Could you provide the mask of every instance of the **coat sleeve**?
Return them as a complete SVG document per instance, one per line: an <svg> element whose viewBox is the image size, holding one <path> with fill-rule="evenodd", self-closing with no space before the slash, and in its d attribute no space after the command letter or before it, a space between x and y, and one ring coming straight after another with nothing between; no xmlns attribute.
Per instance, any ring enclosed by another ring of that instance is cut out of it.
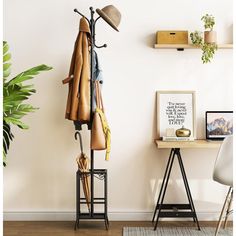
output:
<svg viewBox="0 0 236 236"><path fill-rule="evenodd" d="M79 104L79 91L80 79L83 65L82 46L82 42L83 32L80 32L77 46L75 50L74 70L73 75L74 73L74 75L72 83L71 100L70 119L75 121L78 120L79 120L78 114Z"/></svg>

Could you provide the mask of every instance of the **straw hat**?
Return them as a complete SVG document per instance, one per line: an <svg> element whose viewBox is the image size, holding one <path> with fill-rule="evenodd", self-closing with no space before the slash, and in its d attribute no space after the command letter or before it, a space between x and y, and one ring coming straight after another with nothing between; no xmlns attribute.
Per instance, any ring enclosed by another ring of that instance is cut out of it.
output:
<svg viewBox="0 0 236 236"><path fill-rule="evenodd" d="M96 11L108 24L116 30L119 31L117 27L119 26L121 18L121 14L117 8L112 5L109 5L101 9L96 9Z"/></svg>

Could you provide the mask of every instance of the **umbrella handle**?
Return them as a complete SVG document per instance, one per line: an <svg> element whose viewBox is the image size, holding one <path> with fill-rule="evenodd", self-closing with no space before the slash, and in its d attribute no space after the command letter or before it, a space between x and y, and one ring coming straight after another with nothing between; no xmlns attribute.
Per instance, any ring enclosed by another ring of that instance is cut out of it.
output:
<svg viewBox="0 0 236 236"><path fill-rule="evenodd" d="M83 152L83 148L82 137L79 131L76 131L75 134L75 138L77 141L77 135L79 135L80 146L81 152L82 154Z"/></svg>

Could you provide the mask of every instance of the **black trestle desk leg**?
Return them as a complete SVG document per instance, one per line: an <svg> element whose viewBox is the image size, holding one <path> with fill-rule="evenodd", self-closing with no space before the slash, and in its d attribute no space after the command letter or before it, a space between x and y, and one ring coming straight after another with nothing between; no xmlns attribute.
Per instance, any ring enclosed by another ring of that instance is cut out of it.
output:
<svg viewBox="0 0 236 236"><path fill-rule="evenodd" d="M153 218L153 222L157 211L158 209L158 213L155 225L154 230L156 230L159 218L162 217L191 217L197 224L198 230L201 230L199 224L194 205L190 189L187 178L182 159L180 151L180 148L172 148L171 151L166 169L160 192L154 214ZM164 199L170 175L172 169L175 156L178 158L178 161L182 176L189 203L190 204L163 204ZM191 212L187 211L180 211L178 212L179 209L191 210ZM164 210L169 209L169 210L173 209L175 211L174 212L166 211ZM175 212L176 208L177 212Z"/></svg>
<svg viewBox="0 0 236 236"><path fill-rule="evenodd" d="M171 171L173 164L174 158L176 154L176 151L175 148L172 156L170 156L171 161L170 162L170 167L167 174L167 178L165 183L164 186L163 194L162 195L161 200L158 211L156 222L154 228L154 230L156 230L159 219L160 214L162 207L162 206L164 199L168 183Z"/></svg>
<svg viewBox="0 0 236 236"><path fill-rule="evenodd" d="M193 201L191 194L190 188L188 182L186 174L183 163L182 158L180 153L180 149L177 149L177 154L180 167L184 182L185 187L187 194L189 202L191 207L191 211L192 211L194 215L193 219L195 220L193 221L197 223L198 230L201 230L200 227L197 216Z"/></svg>
<svg viewBox="0 0 236 236"><path fill-rule="evenodd" d="M181 155L179 151L178 150L178 154L177 155L180 168L182 176L184 183L185 188L187 195L189 203L191 208L191 212L194 212L193 203L191 196L190 189L187 188L188 184L187 179L184 173L185 172L183 166L182 168L181 159ZM194 215L193 220L194 218L194 222L196 222L196 219Z"/></svg>
<svg viewBox="0 0 236 236"><path fill-rule="evenodd" d="M185 188L189 202L189 203L191 207L191 211L194 212L194 206L193 201L191 195L190 188L188 188L188 183L186 174L183 166L181 154L180 155L180 150L178 150L178 154L177 155L180 168L182 176L184 183ZM196 222L196 219L194 215L193 220L194 218L194 222Z"/></svg>
<svg viewBox="0 0 236 236"><path fill-rule="evenodd" d="M168 160L164 175L163 180L161 186L160 192L158 198L154 212L152 220L152 224L154 222L155 218L159 203L160 203L160 199L162 194L164 184L166 180L167 173L169 170L171 158L173 153L173 149L172 148L168 159Z"/></svg>

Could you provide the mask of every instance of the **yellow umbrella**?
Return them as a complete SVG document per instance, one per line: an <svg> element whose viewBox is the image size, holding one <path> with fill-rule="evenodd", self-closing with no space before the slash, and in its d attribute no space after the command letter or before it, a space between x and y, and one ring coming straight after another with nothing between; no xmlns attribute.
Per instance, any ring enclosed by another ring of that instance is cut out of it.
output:
<svg viewBox="0 0 236 236"><path fill-rule="evenodd" d="M81 134L77 131L75 134L75 138L77 141L77 134L79 134L80 142L81 153L76 159L78 166L78 168L82 174L81 177L82 184L83 188L84 194L88 208L89 212L90 212L90 189L89 182L90 184L89 178L90 180L89 173L89 159L83 151L82 139Z"/></svg>

